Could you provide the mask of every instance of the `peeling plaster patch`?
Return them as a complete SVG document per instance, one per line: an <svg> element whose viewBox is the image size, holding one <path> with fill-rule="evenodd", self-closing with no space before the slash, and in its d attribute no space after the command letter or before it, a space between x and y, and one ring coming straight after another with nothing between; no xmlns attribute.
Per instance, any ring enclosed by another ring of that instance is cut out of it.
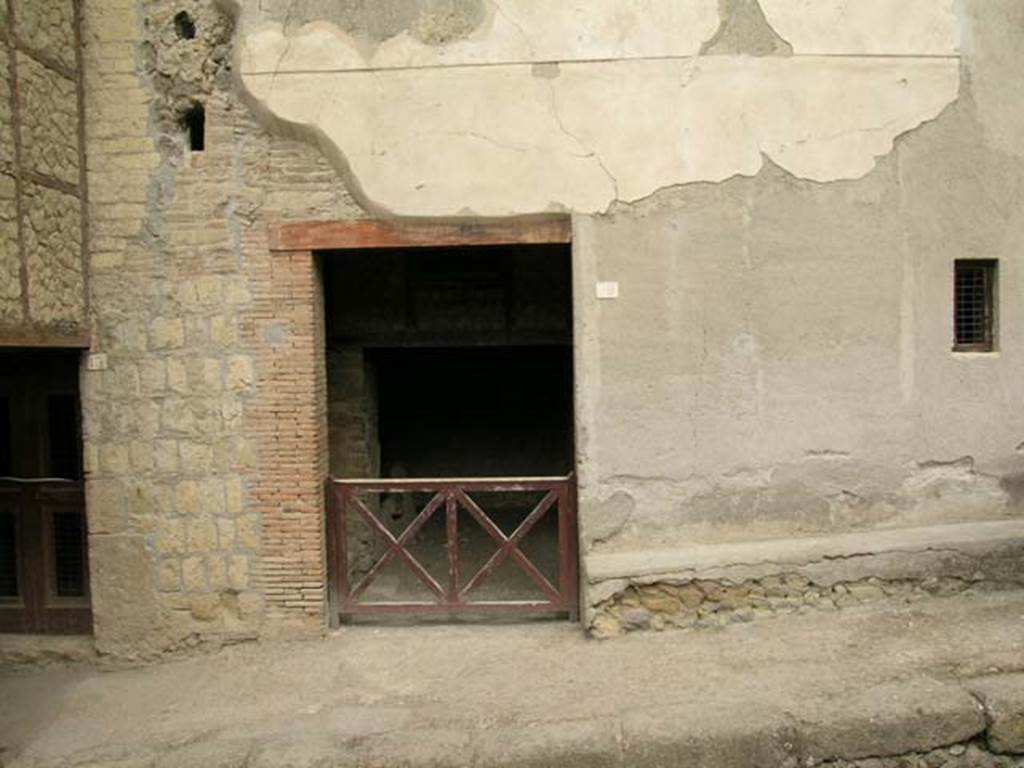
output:
<svg viewBox="0 0 1024 768"><path fill-rule="evenodd" d="M849 452L843 451L837 451L827 449L823 450L809 450L805 452L805 459L810 460L818 460L835 461L848 460L851 456Z"/></svg>
<svg viewBox="0 0 1024 768"><path fill-rule="evenodd" d="M823 450L807 452L788 463L709 476L693 475L683 479L616 475L600 479L580 502L592 509L615 492L627 492L644 516L643 532L630 525L601 541L591 539L590 516L583 532L596 553L620 552L654 546L669 549L701 543L744 540L752 536L768 539L803 534L864 530L877 527L902 528L975 520L997 520L1019 514L1024 504L1024 473L987 474L978 470L969 458L901 465L897 462L870 463L851 455Z"/></svg>
<svg viewBox="0 0 1024 768"><path fill-rule="evenodd" d="M316 126L343 155L370 199L400 214L452 215L469 202L477 214L505 215L546 210L553 201L583 212L603 212L615 199L638 200L663 187L698 181L721 181L738 174L756 175L766 156L793 175L816 181L857 178L871 171L877 158L891 151L895 137L938 115L958 95L959 67L952 61L853 59L840 60L715 58L700 60L564 64L558 80L538 80L527 66L494 67L486 70L443 68L414 71L307 75L245 75L246 86L272 113L289 122Z"/></svg>
<svg viewBox="0 0 1024 768"><path fill-rule="evenodd" d="M721 0L722 24L715 36L701 47L701 55L734 55L738 54L755 56L792 55L792 46L780 37L776 31L768 24L758 0Z"/></svg>
<svg viewBox="0 0 1024 768"><path fill-rule="evenodd" d="M919 463L903 483L903 492L909 498L928 499L933 507L943 502L966 509L973 506L990 506L994 503L1005 508L1011 502L1011 494L1000 478L976 472L974 457L966 456L952 461L931 461Z"/></svg>
<svg viewBox="0 0 1024 768"><path fill-rule="evenodd" d="M973 456L964 456L956 459L947 461L939 460L933 460L916 463L917 468L920 472L920 477L927 479L957 477L963 478L973 476L975 463Z"/></svg>
<svg viewBox="0 0 1024 768"><path fill-rule="evenodd" d="M635 499L628 493L620 491L613 494L608 500L598 504L588 518L586 526L586 535L592 545L604 543L617 536L627 527L631 520L636 507Z"/></svg>
<svg viewBox="0 0 1024 768"><path fill-rule="evenodd" d="M845 521L851 519L854 514L866 510L871 506L871 502L855 492L843 489L839 493L826 497L830 507L831 518L838 521Z"/></svg>
<svg viewBox="0 0 1024 768"><path fill-rule="evenodd" d="M332 58L355 62L363 69L381 70L419 67L490 66L497 64L602 61L623 59L688 57L697 55L703 43L713 35L720 24L717 0L590 0L585 3L545 3L534 0L491 0L493 8L489 26L470 37L442 46L426 44L405 31L388 39L367 54L358 36L331 21L331 14L303 16L311 21L296 29L280 23L253 24L253 12L242 5L241 25L249 30L241 39L244 50L255 54L250 61L243 59L243 73L300 71L305 72L357 68L354 64L337 67Z"/></svg>
<svg viewBox="0 0 1024 768"><path fill-rule="evenodd" d="M1024 473L1001 478L1000 483L1003 490L1008 494L1010 506L1016 508L1024 506Z"/></svg>
<svg viewBox="0 0 1024 768"><path fill-rule="evenodd" d="M471 35L486 19L488 10L484 0L361 0L290 0L290 2L261 3L247 9L260 19L279 22L290 28L320 20L331 22L355 37L375 42L381 42L403 33L409 33L418 40L431 45L445 44Z"/></svg>
<svg viewBox="0 0 1024 768"><path fill-rule="evenodd" d="M996 481L995 477L978 472L975 465L975 459L971 456L966 456L950 461L929 461L918 463L917 471L913 473L911 482L927 485L936 481L952 481L961 482Z"/></svg>
<svg viewBox="0 0 1024 768"><path fill-rule="evenodd" d="M547 79L551 80L559 77L562 72L558 63L538 63L532 65L532 72L534 76L543 79Z"/></svg>
<svg viewBox="0 0 1024 768"><path fill-rule="evenodd" d="M948 45L943 56L916 56L915 51L936 49L936 32L926 46L916 37L882 31L874 47L891 55L850 55L863 48L856 31L869 17L880 26L908 16L923 30L945 29L946 10L912 0L911 11L875 8L875 16L830 1L822 4L832 15L814 10L807 25L853 23L851 35L794 29L828 55L780 57L696 56L720 23L715 1L607 0L591 3L543 4L530 0L503 0L486 31L448 45L429 46L404 33L387 41L368 57L355 39L333 24L317 21L286 37L278 24L242 37L240 60L243 83L271 119L311 129L365 197L364 204L406 215L513 215L557 208L602 213L616 200L635 201L669 186L757 174L767 158L794 176L820 182L860 178L891 150L896 137L938 116L959 94L959 61ZM752 0L730 0L734 30L743 25L753 50L763 51L773 4L764 0L765 15ZM796 23L775 8L784 25Z"/></svg>

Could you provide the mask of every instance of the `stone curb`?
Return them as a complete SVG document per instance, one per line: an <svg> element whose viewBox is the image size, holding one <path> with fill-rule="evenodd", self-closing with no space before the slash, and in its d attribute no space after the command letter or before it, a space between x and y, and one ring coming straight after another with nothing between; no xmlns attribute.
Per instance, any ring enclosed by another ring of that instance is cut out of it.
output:
<svg viewBox="0 0 1024 768"><path fill-rule="evenodd" d="M987 742L992 751L1003 754L1024 754L1024 673L981 678L970 681L966 686L984 706L987 724Z"/></svg>
<svg viewBox="0 0 1024 768"><path fill-rule="evenodd" d="M206 738L176 747L153 748L145 754L78 754L54 763L8 761L5 768L47 768L71 765L81 768L187 768L453 768L663 768L698 765L704 768L745 768L749 766L811 766L829 763L915 755L945 748L953 755L963 754L969 744L976 752L985 737L992 752L1024 754L1024 675L1006 675L973 680L964 685L922 678L872 687L842 695L832 693L796 702L747 701L723 699L624 712L618 717L538 723L532 726L495 726L475 729L401 729L353 740L324 730L293 733L259 740Z"/></svg>

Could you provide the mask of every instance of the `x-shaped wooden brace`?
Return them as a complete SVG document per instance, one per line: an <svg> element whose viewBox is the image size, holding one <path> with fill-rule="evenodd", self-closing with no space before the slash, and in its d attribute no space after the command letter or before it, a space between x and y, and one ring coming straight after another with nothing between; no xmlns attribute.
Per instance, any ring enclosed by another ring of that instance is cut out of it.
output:
<svg viewBox="0 0 1024 768"><path fill-rule="evenodd" d="M395 537L359 499L353 494L348 497L350 501L375 531L383 537L389 548L351 592L350 600L357 600L365 591L381 571L394 557L399 556L430 591L434 593L439 602L444 602L446 597L444 589L412 555L406 547L438 508L446 501L447 495L445 491L438 492L399 537Z"/></svg>
<svg viewBox="0 0 1024 768"><path fill-rule="evenodd" d="M460 505L467 510L500 547L461 591L460 598L464 599L482 583L507 558L511 557L545 594L552 603L561 603L562 597L558 591L517 547L523 539L558 499L556 491L549 491L511 536L506 537L500 529L462 489L456 491L456 497Z"/></svg>

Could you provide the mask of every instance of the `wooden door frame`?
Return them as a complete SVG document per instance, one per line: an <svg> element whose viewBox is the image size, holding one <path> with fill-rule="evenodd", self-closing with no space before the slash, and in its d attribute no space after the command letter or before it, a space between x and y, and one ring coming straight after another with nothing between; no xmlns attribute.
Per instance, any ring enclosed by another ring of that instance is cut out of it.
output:
<svg viewBox="0 0 1024 768"><path fill-rule="evenodd" d="M269 234L270 250L274 252L308 252L338 250L430 247L535 244L570 244L572 240L571 216L559 214L493 219L436 220L432 219L360 219L344 221L306 221L281 223L271 226Z"/></svg>

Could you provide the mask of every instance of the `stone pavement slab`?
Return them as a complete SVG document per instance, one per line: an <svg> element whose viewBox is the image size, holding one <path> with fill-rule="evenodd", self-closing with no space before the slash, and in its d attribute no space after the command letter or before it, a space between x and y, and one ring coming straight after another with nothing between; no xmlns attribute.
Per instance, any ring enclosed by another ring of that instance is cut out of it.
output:
<svg viewBox="0 0 1024 768"><path fill-rule="evenodd" d="M93 665L9 670L0 676L0 764L7 768L49 768L58 766L237 767L387 766L810 766L823 763L878 768L893 765L982 768L1024 765L1019 730L1024 702L1024 593L1002 593L921 601L912 605L856 608L837 613L800 615L707 631L639 634L608 642L587 641L573 625L543 623L509 626L347 627L318 642L240 645L210 656L137 669L107 669Z"/></svg>

